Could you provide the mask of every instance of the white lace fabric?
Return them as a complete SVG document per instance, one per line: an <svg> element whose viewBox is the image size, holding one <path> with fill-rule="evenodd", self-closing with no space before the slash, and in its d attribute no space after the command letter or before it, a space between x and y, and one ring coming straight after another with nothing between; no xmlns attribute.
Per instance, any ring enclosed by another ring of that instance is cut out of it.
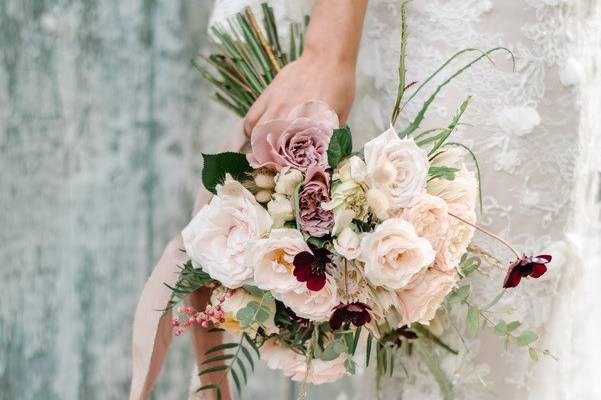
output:
<svg viewBox="0 0 601 400"><path fill-rule="evenodd" d="M527 254L552 254L554 259L547 274L539 280L525 282L493 308L493 315L499 319L523 321L525 326L543 334L542 348L548 348L561 359L557 362L542 356L538 366L533 366L524 348L503 352L502 339L485 334L478 339L466 339L469 351L464 350L459 338L450 328L446 338L463 351L460 356L443 356L443 364L455 383L458 399L514 398L519 399L600 399L599 383L592 375L601 358L594 333L601 331L601 317L590 313L601 301L597 288L601 282L601 232L599 212L600 133L601 87L595 68L601 66L600 9L595 1L541 0L415 0L409 4L408 82L422 81L456 51L467 47L485 50L500 46L510 49L516 57L515 72L505 52L491 54L495 66L484 60L453 81L441 94L427 113L423 128L446 126L467 96L473 96L462 122L470 123L456 129L454 140L471 146L480 159L485 210L478 222L506 238ZM358 66L356 99L349 121L356 143L362 143L383 131L388 125L396 91L400 28L400 0L369 0ZM423 365L412 358L404 362L410 377L406 377L401 367L383 388L394 398L439 399L438 389ZM484 305L499 292L505 272L488 266L485 273L473 277L473 302ZM477 55L475 51L455 61L405 108L398 126L409 123L427 97L449 74ZM309 11L308 1L272 1L281 28ZM218 24L250 3L256 7L261 1L217 1L212 21ZM476 242L507 260L512 255L491 241L479 236ZM458 310L453 317L464 318L465 311ZM350 391L343 398L354 398Z"/></svg>

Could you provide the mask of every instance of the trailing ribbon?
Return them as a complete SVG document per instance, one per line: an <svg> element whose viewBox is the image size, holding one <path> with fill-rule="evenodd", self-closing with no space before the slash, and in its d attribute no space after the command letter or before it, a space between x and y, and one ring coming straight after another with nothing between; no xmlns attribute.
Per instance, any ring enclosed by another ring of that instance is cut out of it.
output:
<svg viewBox="0 0 601 400"><path fill-rule="evenodd" d="M187 257L183 250L183 242L179 233L168 244L144 287L137 306L134 321L132 343L132 379L130 393L130 400L147 400L157 380L172 340L171 311L164 312L160 311L166 309L171 297L171 290L165 285L174 286L178 279L179 273L178 267L187 261ZM223 146L223 151L241 151L247 141L243 127L243 120L241 120L226 140ZM194 206L193 215L211 199L212 194L203 188L199 188ZM198 329L193 329L193 346L197 355L202 354L203 343L201 342ZM203 302L202 295L195 293L190 300L192 304Z"/></svg>

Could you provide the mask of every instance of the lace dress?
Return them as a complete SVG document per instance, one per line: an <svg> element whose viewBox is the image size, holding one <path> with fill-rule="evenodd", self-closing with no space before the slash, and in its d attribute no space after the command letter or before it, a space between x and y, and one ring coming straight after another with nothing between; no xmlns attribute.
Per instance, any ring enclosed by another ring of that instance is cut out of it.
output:
<svg viewBox="0 0 601 400"><path fill-rule="evenodd" d="M441 354L443 366L455 384L458 399L514 398L519 399L601 399L600 387L592 374L601 359L594 333L601 330L600 314L590 310L601 301L597 288L601 283L601 237L598 200L601 140L598 112L601 108L600 79L593 74L595 64L601 64L600 9L594 1L542 0L414 0L408 7L409 32L407 81L422 81L456 51L468 47L485 50L500 46L510 48L517 58L514 72L509 59L500 52L492 55L495 65L483 61L463 74L444 90L427 114L427 122L422 128L446 126L463 100L473 96L462 121L470 124L457 129L455 140L470 145L480 159L485 206L478 223L503 236L527 254L551 253L554 259L547 275L535 282L528 282L511 291L491 310L497 319L524 321L525 326L543 335L539 348L549 348L559 361L544 356L534 365L525 349L515 347L505 353L501 339L488 332L475 339L465 338L465 345L449 326L444 338L461 351L459 356ZM369 0L357 71L357 94L349 122L357 143L365 142L387 128L396 91L400 28L400 1ZM441 398L433 378L417 357L405 357L393 375L383 381L383 399L436 399ZM373 398L373 380L368 370L340 383L313 388L312 398ZM473 278L473 303L485 305L499 293L505 271L490 266ZM436 85L471 58L468 54L450 65L446 73L433 81L406 108L400 118L399 127L410 120ZM306 1L272 2L281 27L309 12L311 6ZM257 6L261 1L217 0L211 23L221 23L246 5ZM509 259L512 255L485 237L475 238L479 245ZM274 389L250 384L251 396L269 398ZM465 319L465 310L458 309L452 319Z"/></svg>

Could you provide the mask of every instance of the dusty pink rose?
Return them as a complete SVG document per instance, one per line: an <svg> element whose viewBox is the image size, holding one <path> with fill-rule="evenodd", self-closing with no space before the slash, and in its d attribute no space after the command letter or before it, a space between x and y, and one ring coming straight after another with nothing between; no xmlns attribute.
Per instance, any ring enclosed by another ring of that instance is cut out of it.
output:
<svg viewBox="0 0 601 400"><path fill-rule="evenodd" d="M329 175L318 167L314 166L307 170L304 183L299 193L300 223L302 229L313 236L320 237L327 234L334 223L334 216L332 211L322 208L322 204L330 201L329 182Z"/></svg>
<svg viewBox="0 0 601 400"><path fill-rule="evenodd" d="M284 167L291 167L304 171L313 166L318 166L325 170L328 166L327 159L327 149L333 130L339 127L339 121L335 112L325 102L311 101L295 107L284 120L271 120L254 128L251 137L252 153L247 156L252 168L267 167L274 170L279 170Z"/></svg>

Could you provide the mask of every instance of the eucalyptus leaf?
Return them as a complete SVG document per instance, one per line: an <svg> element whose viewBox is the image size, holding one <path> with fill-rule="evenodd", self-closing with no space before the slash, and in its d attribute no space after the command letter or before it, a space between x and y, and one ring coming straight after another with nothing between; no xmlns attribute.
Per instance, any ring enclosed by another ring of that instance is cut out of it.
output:
<svg viewBox="0 0 601 400"><path fill-rule="evenodd" d="M501 336L505 336L508 332L507 325L505 321L501 321L495 326L494 330L496 335Z"/></svg>
<svg viewBox="0 0 601 400"><path fill-rule="evenodd" d="M465 285L460 287L453 290L447 297L447 302L450 309L453 305L461 303L467 300L470 294L471 290L470 285Z"/></svg>
<svg viewBox="0 0 601 400"><path fill-rule="evenodd" d="M535 348L530 347L529 350L529 355L532 360L536 362L537 360L538 362L538 353Z"/></svg>
<svg viewBox="0 0 601 400"><path fill-rule="evenodd" d="M468 311L466 320L467 332L469 336L475 337L478 335L480 328L480 310L476 306L470 305Z"/></svg>
<svg viewBox="0 0 601 400"><path fill-rule="evenodd" d="M508 324L507 325L507 330L508 332L512 332L521 326L521 322L519 321L513 321Z"/></svg>
<svg viewBox="0 0 601 400"><path fill-rule="evenodd" d="M526 346L530 344L538 339L538 335L530 330L525 330L517 339L517 344L520 346Z"/></svg>

